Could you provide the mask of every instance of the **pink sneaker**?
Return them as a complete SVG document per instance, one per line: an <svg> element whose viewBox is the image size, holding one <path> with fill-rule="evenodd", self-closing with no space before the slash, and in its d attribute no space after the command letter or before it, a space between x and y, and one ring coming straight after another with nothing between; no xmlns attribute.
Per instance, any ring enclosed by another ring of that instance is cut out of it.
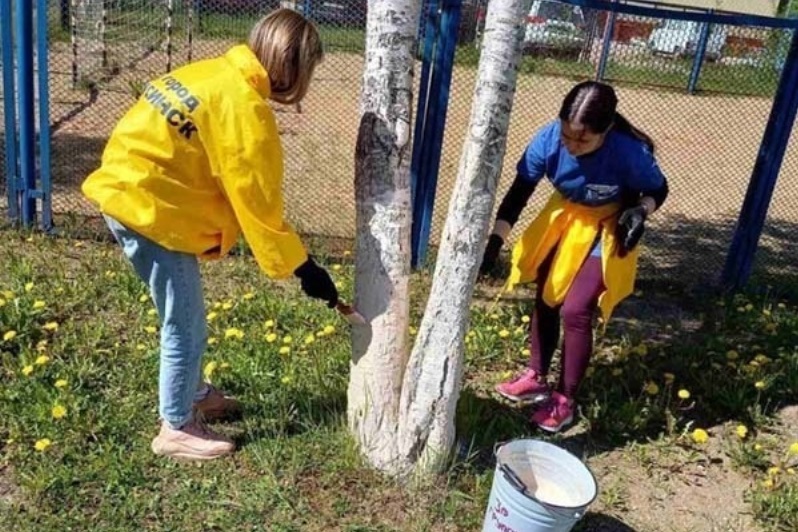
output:
<svg viewBox="0 0 798 532"><path fill-rule="evenodd" d="M531 421L543 430L554 433L573 422L575 407L575 403L563 395L555 391L551 393L550 398L537 409L531 416Z"/></svg>
<svg viewBox="0 0 798 532"><path fill-rule="evenodd" d="M543 401L549 397L550 390L544 379L533 370L529 368L527 371L510 381L502 383L496 386L495 390L504 397L512 401L519 402L528 402L535 403Z"/></svg>
<svg viewBox="0 0 798 532"><path fill-rule="evenodd" d="M194 420L179 429L173 429L162 423L160 433L152 442L151 447L154 453L158 455L181 459L196 460L211 460L232 453L235 448L233 441L226 437L209 430L199 421Z"/></svg>

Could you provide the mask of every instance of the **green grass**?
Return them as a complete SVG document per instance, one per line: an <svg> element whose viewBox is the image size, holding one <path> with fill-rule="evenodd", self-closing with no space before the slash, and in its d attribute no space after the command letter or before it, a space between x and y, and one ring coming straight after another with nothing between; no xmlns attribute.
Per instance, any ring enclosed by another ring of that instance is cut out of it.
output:
<svg viewBox="0 0 798 532"><path fill-rule="evenodd" d="M370 530L476 530L481 523L492 477L491 449L496 442L521 437L543 437L526 423L526 412L497 401L489 389L523 364L525 302L477 300L468 337L466 383L457 412L459 456L432 489L405 489L362 464L345 428L345 407L350 345L345 323L328 309L304 297L293 281L271 282L260 275L252 259L245 255L203 265L211 343L204 363L211 382L237 395L245 405L244 419L217 427L237 440L240 450L231 458L199 465L173 463L151 455L149 444L157 429L157 321L144 289L112 243L49 238L3 230L0 251L5 258L0 275L0 481L0 496L0 518L5 530ZM798 467L798 456L789 453L790 439L774 436L773 414L798 395L798 308L771 296L739 298L689 304L701 318L700 330L682 330L676 321L650 325L662 316L636 316L656 331L668 330L671 340L651 340L645 328L611 328L599 338L597 355L581 393L581 426L589 461L612 449L628 448L640 456L702 456L706 445L694 441L695 429L707 430L711 442L722 443L735 466L755 480L747 496L751 509L764 526L789 531L797 527L798 483L788 469ZM351 299L352 258L339 250L320 259L333 271L345 297ZM622 487L610 483L597 508L619 516L629 512ZM414 277L413 314L417 325L429 279L424 271ZM721 427L746 425L745 439ZM46 438L51 444L41 452L34 446ZM679 390L689 391L690 398L679 398Z"/></svg>

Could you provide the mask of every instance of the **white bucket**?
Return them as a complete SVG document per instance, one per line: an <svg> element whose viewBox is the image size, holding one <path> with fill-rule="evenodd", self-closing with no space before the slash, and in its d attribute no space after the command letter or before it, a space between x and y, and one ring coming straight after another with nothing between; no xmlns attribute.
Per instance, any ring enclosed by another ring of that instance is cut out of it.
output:
<svg viewBox="0 0 798 532"><path fill-rule="evenodd" d="M499 447L496 453L497 463L482 532L567 532L574 526L597 496L598 488L593 474L577 457L557 446L546 442L526 439L512 441Z"/></svg>

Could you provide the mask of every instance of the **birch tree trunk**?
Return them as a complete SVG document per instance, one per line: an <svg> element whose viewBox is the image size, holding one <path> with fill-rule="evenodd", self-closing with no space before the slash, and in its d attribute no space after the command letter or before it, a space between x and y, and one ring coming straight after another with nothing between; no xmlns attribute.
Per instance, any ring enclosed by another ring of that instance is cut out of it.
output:
<svg viewBox="0 0 798 532"><path fill-rule="evenodd" d="M412 96L412 51L418 23L419 6L417 0L382 1L370 2L360 128L357 142L355 180L357 219L355 305L371 324L354 328L348 411L350 427L366 459L378 469L403 477L413 472L432 473L443 467L454 440L454 421L464 365L464 340L470 316L469 308L493 208L506 145L506 138L515 87L524 21L532 0L491 0L489 7L470 123L439 252L430 296L414 348L408 362L410 239L409 139Z"/></svg>
<svg viewBox="0 0 798 532"><path fill-rule="evenodd" d="M523 25L532 0L492 0L488 6L485 31L468 132L465 139L458 172L441 241L430 295L405 376L400 405L400 451L404 459L415 462L417 471L423 473L437 471L445 464L455 438L455 415L463 374L466 332L468 328L472 296L492 216L498 181L501 173L521 51Z"/></svg>
<svg viewBox="0 0 798 532"><path fill-rule="evenodd" d="M420 0L377 0L369 3L364 81L361 99L361 118L357 141L355 175L357 240L356 246L355 306L370 324L353 329L353 354L348 394L348 418L350 427L366 459L376 468L394 474L404 466L397 463L396 433L398 426L398 407L403 373L409 349L409 297L411 200L409 172L413 77L413 51L419 19Z"/></svg>

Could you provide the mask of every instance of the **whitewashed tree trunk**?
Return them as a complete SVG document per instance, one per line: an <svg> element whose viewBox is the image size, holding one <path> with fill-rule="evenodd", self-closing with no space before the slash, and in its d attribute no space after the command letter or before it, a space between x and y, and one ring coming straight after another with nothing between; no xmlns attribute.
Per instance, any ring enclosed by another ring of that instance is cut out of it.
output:
<svg viewBox="0 0 798 532"><path fill-rule="evenodd" d="M377 0L369 3L364 82L361 98L361 119L356 150L355 188L356 192L356 250L355 307L369 322L369 327L355 327L353 333L353 355L348 394L348 418L350 427L366 459L376 468L394 474L398 470L396 432L398 425L398 407L403 373L409 349L409 294L411 213L409 172L413 77L413 49L419 20L420 0Z"/></svg>
<svg viewBox="0 0 798 532"><path fill-rule="evenodd" d="M525 20L532 0L493 0L489 3L483 43L468 132L465 139L458 172L441 241L430 295L405 376L401 401L400 450L405 457L416 462L417 472L438 471L447 458L454 442L456 406L462 384L465 347L464 341L469 322L472 296L492 216L497 186L503 163L510 116L515 90Z"/></svg>
<svg viewBox="0 0 798 532"><path fill-rule="evenodd" d="M436 472L445 462L454 441L454 417L462 381L465 333L469 323L471 298L494 205L497 184L501 171L517 74L523 25L532 0L492 0L488 7L483 47L469 128L439 252L430 296L414 349L408 361L410 191L409 177L412 47L417 26L419 6L415 0L370 2L361 125L356 153L357 222L355 304L370 322L369 327L356 327L353 333L353 358L349 389L349 423L366 459L377 468L395 475Z"/></svg>

